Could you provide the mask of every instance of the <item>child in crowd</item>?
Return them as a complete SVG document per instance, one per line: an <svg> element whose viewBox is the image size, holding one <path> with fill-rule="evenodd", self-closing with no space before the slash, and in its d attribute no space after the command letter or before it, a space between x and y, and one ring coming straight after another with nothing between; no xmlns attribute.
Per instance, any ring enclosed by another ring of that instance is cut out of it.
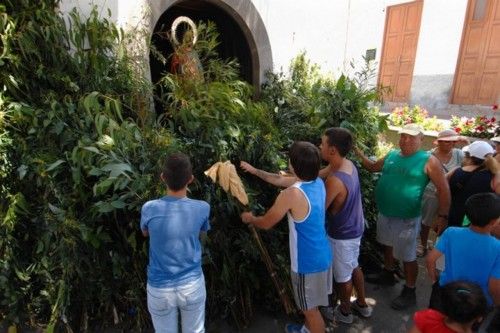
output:
<svg viewBox="0 0 500 333"><path fill-rule="evenodd" d="M246 212L241 215L243 222L254 225L259 228L268 229L274 226L287 214L288 218L290 243L291 277L295 300L299 309L303 311L305 318L305 326L290 324L286 326L286 333L325 333L325 324L317 306L328 306L328 295L331 291L332 281L332 255L325 228L325 188L322 180L318 177L321 160L319 149L309 142L295 142L291 147L289 152L290 168L295 174L298 181L280 193L272 207L262 216L255 216L250 212Z"/></svg>
<svg viewBox="0 0 500 333"><path fill-rule="evenodd" d="M481 287L487 299L489 305L500 305L500 241L491 235L491 231L495 228L500 219L500 196L493 193L481 193L471 196L466 202L465 206L467 216L471 222L470 228L448 227L442 235L434 248L428 256L426 261L428 273L432 281L436 283L433 287L430 303L430 308L441 309L439 293L442 286L457 280L464 280L476 283ZM445 267L438 280L436 269L436 262L441 255L445 255Z"/></svg>
<svg viewBox="0 0 500 333"><path fill-rule="evenodd" d="M206 293L204 276L201 266L201 247L199 239L200 233L210 230L209 219L210 208L208 202L187 198L187 186L193 181L192 168L189 158L180 152L168 157L160 177L167 187L167 195L158 199L146 202L142 207L140 227L145 237L149 237L149 263L147 271L147 297L148 309L151 315L155 332L173 333L178 332L178 313L180 309L182 332L187 333L196 332L200 333L205 332L204 326Z"/></svg>
<svg viewBox="0 0 500 333"><path fill-rule="evenodd" d="M441 293L441 311L430 309L422 310L415 313L414 318L414 325L409 331L409 333L466 333L473 332L472 328L474 324L480 322L486 314L487 310L487 302L481 288L476 284L463 281L456 281L443 286Z"/></svg>

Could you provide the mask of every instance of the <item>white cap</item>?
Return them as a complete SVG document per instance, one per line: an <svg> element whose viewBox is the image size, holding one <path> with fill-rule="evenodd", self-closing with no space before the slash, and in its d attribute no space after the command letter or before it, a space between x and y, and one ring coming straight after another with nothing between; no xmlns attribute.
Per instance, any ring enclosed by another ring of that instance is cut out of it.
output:
<svg viewBox="0 0 500 333"><path fill-rule="evenodd" d="M468 152L471 157L475 157L481 159L485 159L487 155L495 153L494 152L494 150L490 144L484 141L475 141L469 145L462 148L462 151L467 152Z"/></svg>
<svg viewBox="0 0 500 333"><path fill-rule="evenodd" d="M420 125L412 123L411 124L407 124L402 127L399 131L398 133L401 134L407 134L412 136L416 136L422 134L423 134L423 129Z"/></svg>
<svg viewBox="0 0 500 333"><path fill-rule="evenodd" d="M497 136L490 139L490 140L496 143L500 143L500 136Z"/></svg>

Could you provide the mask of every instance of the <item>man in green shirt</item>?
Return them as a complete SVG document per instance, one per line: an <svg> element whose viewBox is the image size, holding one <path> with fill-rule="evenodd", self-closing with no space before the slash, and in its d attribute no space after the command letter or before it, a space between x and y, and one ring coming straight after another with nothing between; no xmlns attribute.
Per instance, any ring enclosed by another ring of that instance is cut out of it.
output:
<svg viewBox="0 0 500 333"><path fill-rule="evenodd" d="M440 234L447 224L447 215L450 203L450 193L444 172L438 159L427 152L420 149L424 132L421 127L415 124L407 124L400 130L399 149L392 150L384 157L376 161L369 160L358 148L356 152L361 159L363 167L372 172L382 172L375 190L376 201L379 211L379 215L377 223L377 239L384 247L384 268L381 273L371 277L367 276L367 281L381 284L394 285L396 281L394 275L394 258L401 260L404 266L405 284L400 295L392 301L391 307L395 309L404 309L416 304L415 286L418 269L416 258L416 248L418 231L420 226L422 197L425 188L430 179L436 187L439 204L436 232Z"/></svg>

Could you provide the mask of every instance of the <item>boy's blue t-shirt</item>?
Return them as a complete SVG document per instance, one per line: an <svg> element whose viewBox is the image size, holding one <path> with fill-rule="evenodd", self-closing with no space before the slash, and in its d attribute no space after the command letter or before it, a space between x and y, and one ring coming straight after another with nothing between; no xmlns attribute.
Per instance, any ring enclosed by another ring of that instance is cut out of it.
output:
<svg viewBox="0 0 500 333"><path fill-rule="evenodd" d="M142 207L140 228L148 231L150 240L149 249L149 262L147 270L148 284L156 288L174 287L185 284L200 277L202 273L201 264L201 247L199 239L200 231L206 231L210 229L209 221L210 207L207 202L188 198L178 198L170 196L166 196L159 199L146 202Z"/></svg>
<svg viewBox="0 0 500 333"><path fill-rule="evenodd" d="M492 299L488 289L488 283L490 278L500 279L500 241L490 235L477 233L468 228L456 227L448 227L437 242L436 247L439 251L445 255L445 270L441 273L439 283L441 287L448 283L459 280L464 280L476 283L480 285L490 305L492 304Z"/></svg>

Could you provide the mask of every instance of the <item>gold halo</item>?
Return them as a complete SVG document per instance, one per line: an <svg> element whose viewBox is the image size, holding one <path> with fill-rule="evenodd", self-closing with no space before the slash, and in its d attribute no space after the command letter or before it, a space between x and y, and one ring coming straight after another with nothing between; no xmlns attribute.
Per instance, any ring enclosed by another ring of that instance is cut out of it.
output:
<svg viewBox="0 0 500 333"><path fill-rule="evenodd" d="M183 16L178 16L173 22L171 28L171 32L172 40L175 46L176 46L180 44L178 40L177 39L176 32L177 34L177 28L180 23L184 23L188 24L191 28L193 32L193 38L192 43L193 47L196 44L197 40L197 29L195 24L189 17Z"/></svg>

